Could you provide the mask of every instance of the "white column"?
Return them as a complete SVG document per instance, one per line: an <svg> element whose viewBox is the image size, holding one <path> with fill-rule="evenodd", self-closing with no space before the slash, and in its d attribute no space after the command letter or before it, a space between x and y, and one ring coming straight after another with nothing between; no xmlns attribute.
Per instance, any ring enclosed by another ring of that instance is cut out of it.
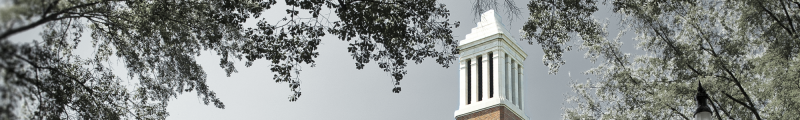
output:
<svg viewBox="0 0 800 120"><path fill-rule="evenodd" d="M517 102L516 97L517 99L516 92L516 84L517 84L515 79L517 78L516 72L517 68L515 64L515 60L513 60L513 58L509 64L511 67L512 65L511 70L512 72L510 74L512 79L510 79L511 83L510 82L511 87L509 89L511 92L511 100L512 104L517 105L519 105L515 102Z"/></svg>
<svg viewBox="0 0 800 120"><path fill-rule="evenodd" d="M502 54L497 50L495 50L491 56L493 61L491 70L494 72L492 72L493 92L493 98L500 98L501 92L499 91L501 81L500 83L500 81L502 77L498 75L500 74L497 73L500 73L500 67L501 69L499 62L501 59L499 54Z"/></svg>
<svg viewBox="0 0 800 120"><path fill-rule="evenodd" d="M515 63L516 67L517 65L517 71L516 69L517 76L515 88L516 92L515 90L516 95L515 98L517 102L517 104L516 104L521 110L521 92L520 94L521 88L521 76L522 78L521 69L521 65L518 64L520 63Z"/></svg>
<svg viewBox="0 0 800 120"><path fill-rule="evenodd" d="M460 70L459 83L459 91L460 96L459 98L460 104L461 106L466 105L467 101L466 96L468 91L466 91L466 60L462 59L460 61L460 67L459 65Z"/></svg>
<svg viewBox="0 0 800 120"><path fill-rule="evenodd" d="M524 64L523 66L521 62L520 66L520 70L519 68L520 74L520 82L519 80L520 86L520 109L522 110L524 108L525 100L525 93L524 95L525 91L524 80L525 79L524 74Z"/></svg>
<svg viewBox="0 0 800 120"><path fill-rule="evenodd" d="M471 90L470 92L471 96L470 102L471 100L471 104L475 104L477 101L477 82L477 76L476 72L477 68L476 67L478 61L474 58L477 58L473 56L474 57L469 57L471 58L473 62L470 64L471 68L471 76L470 74L471 81L470 79L471 85Z"/></svg>
<svg viewBox="0 0 800 120"><path fill-rule="evenodd" d="M507 54L504 54L504 59L503 63L504 69L503 76L506 78L502 79L504 87L502 88L504 92L503 96L506 101L511 100L510 91L509 92L510 83L509 79L511 79L512 78L509 73L511 72L511 68L509 65L510 59L509 59Z"/></svg>
<svg viewBox="0 0 800 120"><path fill-rule="evenodd" d="M488 100L488 87L489 89L488 80L488 69L489 71L488 64L488 59L490 59L489 55L488 57L488 53L489 52L480 54L481 58L481 70L482 68L481 72L482 76L481 81L480 80L482 86L481 91L482 89L481 94L482 100Z"/></svg>

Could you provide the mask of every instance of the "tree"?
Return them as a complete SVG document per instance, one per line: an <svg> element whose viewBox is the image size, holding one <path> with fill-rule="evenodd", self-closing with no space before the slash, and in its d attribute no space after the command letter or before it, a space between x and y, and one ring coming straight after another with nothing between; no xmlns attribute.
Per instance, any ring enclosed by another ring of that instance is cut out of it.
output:
<svg viewBox="0 0 800 120"><path fill-rule="evenodd" d="M0 10L0 66L0 119L164 119L168 114L165 109L169 99L185 92L196 92L206 105L210 104L224 109L225 105L206 84L206 75L201 66L195 62L195 56L199 56L201 51L212 51L221 56L220 65L229 76L237 71L234 65L234 61L245 61L245 66L250 67L257 60L270 60L270 70L275 73L273 80L279 83L288 83L293 94L288 99L295 102L302 94L299 90L301 65L314 65L315 59L319 54L316 49L325 33L336 35L339 39L350 43L348 50L356 61L356 68L361 69L371 61L377 61L380 68L392 74L395 87L391 90L396 93L400 92L399 82L407 72L403 69L409 60L419 64L426 58L435 58L438 63L446 67L455 59L457 42L452 38L450 29L458 26L458 22L451 23L448 19L449 11L433 0L286 0L286 15L282 21L271 23L262 18L255 27L242 26L249 19L258 19L263 11L271 9L277 2L273 0L221 0L217 1L175 0L14 0L5 2L11 5ZM7 37L43 25L42 40L29 43L10 43ZM85 30L90 31L95 54L89 57L81 57L73 54ZM116 56L123 62L134 85L122 84L130 82L113 74L108 64L111 56ZM331 22L329 16L320 13L324 9L332 11L339 20Z"/></svg>
<svg viewBox="0 0 800 120"><path fill-rule="evenodd" d="M513 18L509 19L510 20L514 20L514 18L520 17L521 12L519 7L517 7L515 2L512 0L501 0L503 1L497 0L473 0L472 3L473 4L472 9L473 16L477 19L483 13L487 11L492 9L503 10L507 15L508 16ZM498 5L498 1L502 2L502 6L500 8Z"/></svg>
<svg viewBox="0 0 800 120"><path fill-rule="evenodd" d="M585 74L595 75L596 79L572 85L574 92L567 100L576 106L565 107L565 119L691 119L696 108L692 98L700 82L708 91L710 98L710 104L717 119L800 119L800 82L797 77L800 73L800 61L797 57L800 53L800 37L798 32L800 3L789 1L756 1L744 0L722 1L685 0L677 1L654 1L620 0L608 1L613 7L613 12L621 15L620 22L623 28L636 32L637 49L642 50L636 52L619 50L623 45L619 37L615 39L608 39L604 25L590 16L597 11L597 1L590 0L580 1L565 1L546 0L542 1L531 1L528 6L531 16L522 29L523 40L541 45L545 55L543 61L553 74L558 71L559 66L566 63L560 56L574 46L586 51L585 57L593 62L600 62L598 67L587 70Z"/></svg>

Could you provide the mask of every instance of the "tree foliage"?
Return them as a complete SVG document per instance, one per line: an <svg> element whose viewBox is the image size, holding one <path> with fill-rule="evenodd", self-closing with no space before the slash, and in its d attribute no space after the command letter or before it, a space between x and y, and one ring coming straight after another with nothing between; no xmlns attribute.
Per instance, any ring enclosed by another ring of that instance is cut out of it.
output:
<svg viewBox="0 0 800 120"><path fill-rule="evenodd" d="M279 83L288 83L293 94L288 99L295 102L300 96L300 66L304 64L314 66L315 58L319 55L317 47L326 33L336 35L339 39L351 43L347 49L356 61L356 68L361 69L371 61L377 61L380 68L392 74L395 87L392 92L400 92L399 82L407 72L403 69L409 60L419 64L426 58L435 58L438 63L446 67L455 59L457 42L452 38L450 29L458 26L458 22L452 23L447 19L450 12L434 0L286 0L284 4L291 9L279 9L287 13L281 21L268 21L260 14L278 3L274 0L212 0L208 1L186 0L11 0L0 12L0 69L0 119L163 119L167 117L166 107L169 100L184 92L196 92L206 105L211 104L218 108L226 107L207 84L206 74L195 59L203 51L212 51L221 57L219 66L229 75L238 71L234 66L235 61L244 61L245 66L251 67L257 59L269 61L270 70L275 73L273 80ZM7 37L43 25L42 40L28 43L11 43ZM89 31L94 52L90 57L78 56L73 52L81 41L83 31ZM128 80L113 74L109 59L115 56L126 66ZM258 20L256 26L243 26L249 18ZM334 12L338 20L327 15L321 13L324 9Z"/></svg>
<svg viewBox="0 0 800 120"><path fill-rule="evenodd" d="M492 9L501 10L503 10L507 15L508 16L513 18L507 20L513 20L518 17L521 17L521 10L520 8L516 6L516 4L514 0L472 0L472 10L473 16L474 16L476 20L482 13ZM498 6L498 4L502 4L502 6Z"/></svg>
<svg viewBox="0 0 800 120"><path fill-rule="evenodd" d="M564 116L568 119L692 119L696 107L693 98L699 82L709 91L711 107L716 119L800 119L800 82L797 77L800 73L800 37L798 32L800 3L791 1L761 1L749 0L715 1L691 0L663 1L618 0L603 2L613 5L613 12L619 14L622 27L635 33L636 48L641 51L620 51L622 44L619 37L615 39L607 39L606 31L603 24L590 17L597 9L597 1L588 0L574 1L549 1L531 1L528 5L531 16L522 31L524 40L541 45L545 54L543 60L553 74L564 62L560 55L574 46L587 51L585 57L593 62L599 62L599 66L588 70L584 73L597 76L595 80L572 84L574 91L567 100L576 106L566 107Z"/></svg>

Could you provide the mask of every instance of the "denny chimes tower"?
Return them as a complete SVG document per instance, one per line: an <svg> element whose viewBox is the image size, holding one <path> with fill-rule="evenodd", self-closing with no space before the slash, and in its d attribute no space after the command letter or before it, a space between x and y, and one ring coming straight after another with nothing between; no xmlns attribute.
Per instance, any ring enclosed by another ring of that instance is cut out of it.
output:
<svg viewBox="0 0 800 120"><path fill-rule="evenodd" d="M522 63L528 56L513 39L509 36L510 34L504 27L499 16L493 10L489 10L481 15L480 21L477 25L459 44L458 49L461 55L459 59L460 66L459 89L460 87L459 108L454 113L454 117L458 120L526 120L530 119L524 113L523 105L525 105L524 98L523 73L524 67Z"/></svg>

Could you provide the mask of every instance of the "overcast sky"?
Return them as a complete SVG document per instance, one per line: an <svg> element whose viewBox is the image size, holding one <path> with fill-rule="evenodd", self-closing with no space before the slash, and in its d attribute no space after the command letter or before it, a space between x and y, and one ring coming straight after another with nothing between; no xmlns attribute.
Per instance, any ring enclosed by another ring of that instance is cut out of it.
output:
<svg viewBox="0 0 800 120"><path fill-rule="evenodd" d="M391 93L393 87L390 75L382 71L373 61L362 70L355 69L355 62L346 50L347 43L329 34L323 38L318 50L320 54L315 67L304 67L300 75L302 82L302 95L297 102L289 102L287 98L291 93L287 84L275 83L272 79L273 74L269 70L267 61L261 60L255 62L253 66L248 68L241 62L237 63L238 72L226 77L225 73L219 66L219 57L212 52L206 52L196 59L208 75L208 85L226 105L226 109L218 109L212 106L203 105L196 93L185 93L169 102L168 110L170 115L167 119L184 120L209 120L228 119L235 120L264 119L287 120L318 120L322 119L347 120L447 120L454 119L453 112L458 109L458 62L453 63L451 68L443 68L432 59L428 59L422 64L408 64L408 73L401 82L402 93ZM525 98L525 112L532 119L551 120L562 119L563 107L571 107L565 101L566 94L571 93L570 81L584 82L592 76L581 73L596 65L583 58L584 51L571 51L565 54L564 58L567 62L556 75L548 74L548 68L542 64L542 50L538 44L531 45L526 42L517 40L523 49L529 56L524 62ZM471 12L471 0L441 0L451 12L450 21L461 21L461 26L453 30L453 36L458 40L462 40L478 22ZM522 8L522 17L513 19L501 13L501 15L512 36L519 39L519 30L528 16L527 0L516 0L517 6ZM596 19L608 24L609 39L613 39L618 32L618 15L610 14L608 6L600 4L600 12L594 15ZM41 27L10 37L13 42L26 42L34 39L40 40ZM278 1L277 6L264 13L264 17L278 20L286 15L283 1ZM77 53L88 57L92 52L89 35L85 35ZM114 72L121 76L127 76L121 62L113 60L118 65ZM631 42L625 43L623 50L633 50ZM627 42L631 38L630 34L622 38Z"/></svg>

